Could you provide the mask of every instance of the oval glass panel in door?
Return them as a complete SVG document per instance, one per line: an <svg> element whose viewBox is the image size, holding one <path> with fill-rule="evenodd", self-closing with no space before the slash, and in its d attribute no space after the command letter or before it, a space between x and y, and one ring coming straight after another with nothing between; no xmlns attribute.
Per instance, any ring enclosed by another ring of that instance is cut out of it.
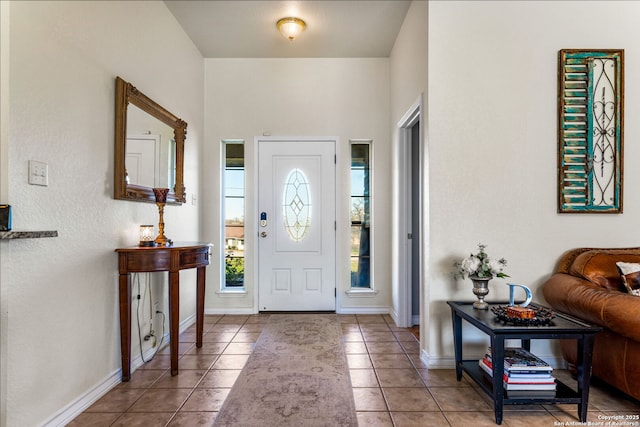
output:
<svg viewBox="0 0 640 427"><path fill-rule="evenodd" d="M292 240L297 242L302 241L305 237L309 228L311 219L311 201L309 183L305 175L301 170L296 168L290 171L285 182L283 199L284 219L284 226L289 236Z"/></svg>

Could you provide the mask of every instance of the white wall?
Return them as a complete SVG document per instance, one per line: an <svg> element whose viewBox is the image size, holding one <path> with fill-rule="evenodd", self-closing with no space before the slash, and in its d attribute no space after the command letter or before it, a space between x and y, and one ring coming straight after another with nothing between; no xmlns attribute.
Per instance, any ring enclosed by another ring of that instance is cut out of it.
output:
<svg viewBox="0 0 640 427"><path fill-rule="evenodd" d="M428 128L430 180L430 335L426 350L434 359L453 356L449 307L444 302L450 299L473 299L470 281L456 283L450 278L451 262L475 250L479 242L487 244L489 255L507 258L510 281L533 287L535 300L543 301L541 286L551 273L558 257L567 249L585 246L618 247L638 245L636 230L640 211L640 195L635 187L640 180L640 172L632 166L640 154L640 147L635 143L640 135L640 124L632 119L638 115L640 88L636 83L640 62L639 2L579 2L429 1L429 45ZM556 190L557 130L557 53L562 48L625 48L625 138L624 215L575 214L557 214ZM489 300L509 298L504 280L492 280ZM534 349L544 356L553 353L546 343L533 343Z"/></svg>
<svg viewBox="0 0 640 427"><path fill-rule="evenodd" d="M422 136L422 166L424 170L423 188L428 189L428 143L426 139L426 112L428 19L428 4L424 1L413 1L408 11L391 53L390 58L391 80L391 130L393 144L391 162L393 166L393 219L391 224L393 235L393 289L392 316L398 321L397 316L402 314L401 306L407 299L398 287L406 285L400 276L406 276L406 265L401 258L401 244L408 245L409 243L402 227L406 217L406 213L401 206L403 202L399 195L405 191L404 183L400 181L400 174L406 173L405 167L398 155L401 149L400 144L398 123L417 103L422 103L420 120ZM420 237L422 242L423 262L423 269L428 266L428 191L423 194L422 208L425 215ZM428 317L428 306L421 301L421 324L426 326ZM424 270L421 275L423 279L421 285L423 297L428 287L427 274ZM423 327L421 333L428 331ZM419 262L416 258L412 262Z"/></svg>
<svg viewBox="0 0 640 427"><path fill-rule="evenodd" d="M363 307L387 312L390 301L390 191L390 171L388 160L391 154L389 136L389 60L385 59L205 59L205 107L206 115L205 174L204 179L206 191L202 198L205 203L204 238L221 245L220 228L220 147L222 139L242 139L246 142L245 154L247 158L247 215L251 215L255 207L253 185L255 177L254 138L267 132L274 136L335 136L339 137L338 158L339 181L338 224L338 236L349 236L349 139L372 139L374 148L374 243L375 256L374 267L375 282L379 291L377 295L361 298L349 297L343 292L349 289L349 239L339 237L341 262L338 266L338 311L357 311ZM246 242L247 246L246 277L247 294L231 296L208 292L206 307L209 312L252 312L258 307L254 295L253 270L256 266L255 258L249 248L254 245L257 232L252 216L247 216ZM208 283L220 282L220 259L207 270Z"/></svg>
<svg viewBox="0 0 640 427"><path fill-rule="evenodd" d="M60 2L22 2L10 3L10 119L8 137L8 192L3 199L14 207L14 230L59 230L58 238L2 241L2 289L8 311L6 326L7 341L2 353L7 355L6 424L13 426L65 421L56 417L67 405L79 407L78 399L117 377L120 369L119 322L117 296L117 262L114 248L137 244L137 225L158 222L156 205L113 200L113 158L115 77L119 75L188 123L185 163L185 183L188 194L199 190L201 149L203 129L203 59L162 2ZM198 207L187 204L180 207L170 206L165 209L166 235L177 240L198 240ZM49 164L49 187L27 185L27 162L32 158ZM182 320L195 312L195 287L182 286ZM180 279L195 282L195 272L185 272ZM164 291L163 280L157 280L155 291ZM133 358L139 352L134 339ZM166 312L166 295L161 306Z"/></svg>

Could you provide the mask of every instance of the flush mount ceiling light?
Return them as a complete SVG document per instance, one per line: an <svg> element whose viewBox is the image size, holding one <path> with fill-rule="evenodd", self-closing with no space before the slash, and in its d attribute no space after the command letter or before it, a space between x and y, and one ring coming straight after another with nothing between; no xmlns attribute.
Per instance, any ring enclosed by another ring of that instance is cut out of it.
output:
<svg viewBox="0 0 640 427"><path fill-rule="evenodd" d="M286 17L279 20L276 25L279 31L292 42L302 31L304 31L306 27L306 23L302 20L298 18L292 17Z"/></svg>

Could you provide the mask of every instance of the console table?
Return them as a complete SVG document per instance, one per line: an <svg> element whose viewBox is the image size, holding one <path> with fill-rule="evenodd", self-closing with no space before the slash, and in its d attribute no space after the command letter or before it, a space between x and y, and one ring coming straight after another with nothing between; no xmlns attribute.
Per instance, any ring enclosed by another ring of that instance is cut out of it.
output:
<svg viewBox="0 0 640 427"><path fill-rule="evenodd" d="M120 248L115 250L118 254L119 276L119 294L122 376L123 383L130 380L131 347L131 303L132 299L130 273L147 272L162 272L167 271L169 276L169 303L171 375L178 375L179 312L179 271L184 269L197 268L196 315L196 344L198 348L202 347L204 312L205 282L205 270L209 262L210 249L212 245L208 243L176 243L168 247L138 247Z"/></svg>
<svg viewBox="0 0 640 427"><path fill-rule="evenodd" d="M470 302L447 301L452 313L457 381L461 381L463 370L493 399L496 424L501 424L503 416L503 404L557 403L578 405L578 414L581 422L586 422L591 370L594 335L603 329L598 326L591 325L562 313L555 312L556 316L548 326L519 326L507 324L497 319L490 309L492 306L505 304L490 304L489 310L478 310L473 308ZM504 343L506 339L520 339L525 350L530 350L530 339L576 339L578 360L577 373L577 392L556 379L557 386L555 398L507 398L503 385L504 353ZM464 360L462 356L462 323L463 319L490 336L493 375L490 379L479 366L477 358Z"/></svg>

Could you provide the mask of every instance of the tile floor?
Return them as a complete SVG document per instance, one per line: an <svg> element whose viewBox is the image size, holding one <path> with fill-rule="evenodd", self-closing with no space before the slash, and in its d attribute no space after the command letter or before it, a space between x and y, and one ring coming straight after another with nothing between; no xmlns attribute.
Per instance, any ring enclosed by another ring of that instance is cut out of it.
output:
<svg viewBox="0 0 640 427"><path fill-rule="evenodd" d="M454 370L429 370L420 362L419 343L409 329L397 328L387 315L340 315L341 319L359 426L495 426L492 409L488 397L465 378L457 383ZM183 426L212 425L217 413L250 354L268 315L249 316L206 316L204 342L202 349L195 348L195 325L180 335L180 375L171 378L168 348L164 349L151 361L137 369L128 383L121 383L71 422L68 426ZM503 427L577 425L577 405L531 405L527 406L506 406ZM594 423L602 422L602 416L640 414L640 405L602 387L592 386L588 420ZM567 376L566 372L554 371L559 376Z"/></svg>

